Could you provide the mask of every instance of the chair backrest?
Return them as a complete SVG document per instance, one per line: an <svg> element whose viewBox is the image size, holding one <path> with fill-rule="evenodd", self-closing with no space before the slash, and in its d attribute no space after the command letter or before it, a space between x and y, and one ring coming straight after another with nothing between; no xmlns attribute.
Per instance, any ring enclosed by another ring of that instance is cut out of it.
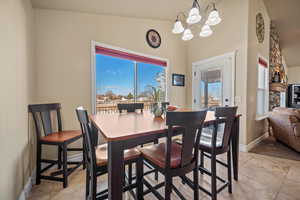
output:
<svg viewBox="0 0 300 200"><path fill-rule="evenodd" d="M201 132L204 120L205 120L207 111L203 111L179 112L167 112L166 117L166 123L168 126L167 148L166 167L170 167L171 144L172 142L171 137L173 136L174 128L179 127L178 131L182 132L182 138L181 161L181 167L187 166L193 161L198 161L198 151Z"/></svg>
<svg viewBox="0 0 300 200"><path fill-rule="evenodd" d="M89 176L90 184L88 194L92 197L96 196L96 191L93 190L95 189L92 185L96 180L96 167L97 169L96 162L95 148L92 139L92 131L91 124L88 117L87 111L81 107L78 107L76 110L77 117L80 124L81 130L82 131L84 146L83 144L84 149L86 166L87 166L87 175Z"/></svg>
<svg viewBox="0 0 300 200"><path fill-rule="evenodd" d="M37 138L39 139L44 135L48 135L51 133L55 132L53 129L53 123L54 123L51 117L51 112L56 112L57 122L57 131L62 131L61 112L60 114L61 104L59 103L53 103L51 104L33 104L28 106L30 112L32 113L36 129Z"/></svg>
<svg viewBox="0 0 300 200"><path fill-rule="evenodd" d="M138 109L142 110L140 111L143 112L144 107L144 103L119 103L121 104L117 104L118 109L121 114L123 110L126 110L128 112L134 112Z"/></svg>
<svg viewBox="0 0 300 200"><path fill-rule="evenodd" d="M231 136L231 132L237 112L237 107L217 107L215 110L215 116L217 120L216 121L214 125L213 143L214 146L214 139L218 133L218 131L222 124L223 128L223 135L222 148L224 149L228 149L229 147L230 140Z"/></svg>

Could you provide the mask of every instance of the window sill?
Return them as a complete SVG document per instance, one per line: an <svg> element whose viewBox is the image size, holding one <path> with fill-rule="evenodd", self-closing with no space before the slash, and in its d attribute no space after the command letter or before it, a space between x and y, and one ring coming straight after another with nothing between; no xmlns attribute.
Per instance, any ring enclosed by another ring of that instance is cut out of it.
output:
<svg viewBox="0 0 300 200"><path fill-rule="evenodd" d="M262 115L256 116L256 119L254 120L259 121L264 120L268 118L268 116L269 115L266 114Z"/></svg>

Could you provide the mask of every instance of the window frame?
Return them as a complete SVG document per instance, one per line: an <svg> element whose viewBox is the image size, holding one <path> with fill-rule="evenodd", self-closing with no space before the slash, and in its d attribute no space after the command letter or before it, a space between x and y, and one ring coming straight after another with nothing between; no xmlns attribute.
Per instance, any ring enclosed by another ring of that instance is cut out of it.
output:
<svg viewBox="0 0 300 200"><path fill-rule="evenodd" d="M92 40L91 43L91 95L92 99L91 100L92 109L92 114L96 114L97 113L96 108L96 95L97 97L96 86L96 47L98 46L115 50L122 51L128 53L146 57L159 60L164 61L167 63L165 67L166 79L166 83L165 100L168 101L169 99L170 84L169 82L170 64L168 59L154 56L141 53L132 51L130 50L117 47L105 44ZM135 68L137 67L137 63L135 61ZM136 80L134 84L138 84L136 82ZM137 74L133 75L136 76L136 75ZM133 86L136 87L136 85Z"/></svg>
<svg viewBox="0 0 300 200"><path fill-rule="evenodd" d="M266 118L269 111L269 64L268 59L267 59L260 55L258 55L257 64L257 78L256 97L256 120L261 120ZM258 109L258 103L259 105L258 98L258 92L260 91L264 92L265 97L264 100L263 105L264 103L264 109L263 114L259 114ZM264 67L264 82L265 86L264 88L260 88L259 81L260 74L259 76L260 71L260 67ZM264 62L266 66L265 66L262 64L261 63L262 60Z"/></svg>

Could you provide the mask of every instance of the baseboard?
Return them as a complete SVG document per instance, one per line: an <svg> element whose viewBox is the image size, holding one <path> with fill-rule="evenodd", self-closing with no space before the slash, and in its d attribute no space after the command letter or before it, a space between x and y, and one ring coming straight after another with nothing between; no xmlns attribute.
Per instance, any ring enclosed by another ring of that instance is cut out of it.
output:
<svg viewBox="0 0 300 200"><path fill-rule="evenodd" d="M267 131L266 133L256 139L248 144L248 145L241 144L239 145L241 153L242 152L248 152L256 146L266 138L269 137L269 133Z"/></svg>
<svg viewBox="0 0 300 200"><path fill-rule="evenodd" d="M241 144L239 144L239 151L242 152L247 152L247 145Z"/></svg>
<svg viewBox="0 0 300 200"><path fill-rule="evenodd" d="M28 197L31 191L32 187L35 183L36 177L36 171L35 169L32 173L32 174L28 179L20 195L19 196L18 200L26 200ZM81 161L82 159L82 153L77 153L79 154L73 154L75 155L68 156L68 161ZM46 163L42 163L42 168L46 166L47 165Z"/></svg>
<svg viewBox="0 0 300 200"><path fill-rule="evenodd" d="M26 200L28 198L29 194L31 191L32 187L35 183L35 169L32 174L28 179L20 195L19 196L18 200Z"/></svg>

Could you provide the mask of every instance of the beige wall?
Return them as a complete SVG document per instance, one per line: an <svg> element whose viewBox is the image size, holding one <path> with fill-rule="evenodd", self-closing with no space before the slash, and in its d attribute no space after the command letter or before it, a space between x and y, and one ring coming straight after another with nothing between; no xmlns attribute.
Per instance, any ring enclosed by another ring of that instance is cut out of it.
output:
<svg viewBox="0 0 300 200"><path fill-rule="evenodd" d="M247 81L247 104L252 107L247 110L247 144L248 144L266 132L265 125L265 120L256 121L256 115L257 93L257 85L258 55L262 56L264 58L268 61L269 59L270 32L270 18L264 5L263 0L249 0L249 13L248 46L248 58ZM256 32L256 14L260 12L263 14L264 19L265 23L265 38L263 43L259 43L257 39Z"/></svg>
<svg viewBox="0 0 300 200"><path fill-rule="evenodd" d="M288 67L288 83L291 84L296 84L294 83L300 84L300 66L297 66L293 67Z"/></svg>
<svg viewBox="0 0 300 200"><path fill-rule="evenodd" d="M86 106L91 112L91 40L106 44L115 46L146 54L168 59L170 64L169 71L169 79L171 73L186 74L186 56L185 43L181 41L179 36L171 34L172 23L167 21L161 21L92 14L50 10L36 9L35 11L36 25L35 29L36 35L36 51L37 79L36 102L42 103L49 102L62 102L62 115L64 127L68 129L75 129L79 128L75 115L75 108L80 105ZM168 93L172 104L181 106L185 106L185 87L170 87ZM146 31L152 28L156 29L161 35L162 43L160 48L154 49L148 46L145 39Z"/></svg>
<svg viewBox="0 0 300 200"><path fill-rule="evenodd" d="M270 19L262 0L254 0L244 1L235 0L227 2L222 2L218 5L223 19L222 23L218 25L213 29L215 32L210 38L198 38L189 42L188 49L188 67L187 72L189 77L188 80L187 104L192 105L192 88L191 83L192 79L191 74L193 62L224 54L228 52L236 51L236 57L235 96L236 100L241 99L241 101L235 101L235 105L239 106L239 110L238 112L242 114L241 127L241 138L240 143L247 145L261 135L266 131L264 121L256 121L256 99L257 77L257 63L258 55L262 56L267 60L269 60L269 45ZM256 15L259 11L264 15L266 31L265 32L265 39L263 43L259 44L256 37Z"/></svg>
<svg viewBox="0 0 300 200"><path fill-rule="evenodd" d="M0 171L0 200L16 200L32 172L33 168L32 161L32 144L31 137L28 133L28 120L27 105L32 101L33 95L33 46L32 33L33 11L29 0L2 0L0 3L0 44L1 42L0 53L1 57L0 62L1 69L0 78L0 105L1 109L0 116L0 156L1 160Z"/></svg>
<svg viewBox="0 0 300 200"><path fill-rule="evenodd" d="M201 38L198 36L199 32L195 32L195 38L188 42L188 55L187 78L187 103L190 107L192 103L192 63L212 57L222 55L226 53L236 51L236 73L235 77L236 81L235 88L235 96L241 97L241 102L235 102L239 107L239 113L243 114L241 122L241 143L245 143L246 125L246 96L247 64L247 33L248 5L248 1L232 0L230 1L221 1L218 5L223 21L220 24L213 28L214 33L211 37L205 38Z"/></svg>

